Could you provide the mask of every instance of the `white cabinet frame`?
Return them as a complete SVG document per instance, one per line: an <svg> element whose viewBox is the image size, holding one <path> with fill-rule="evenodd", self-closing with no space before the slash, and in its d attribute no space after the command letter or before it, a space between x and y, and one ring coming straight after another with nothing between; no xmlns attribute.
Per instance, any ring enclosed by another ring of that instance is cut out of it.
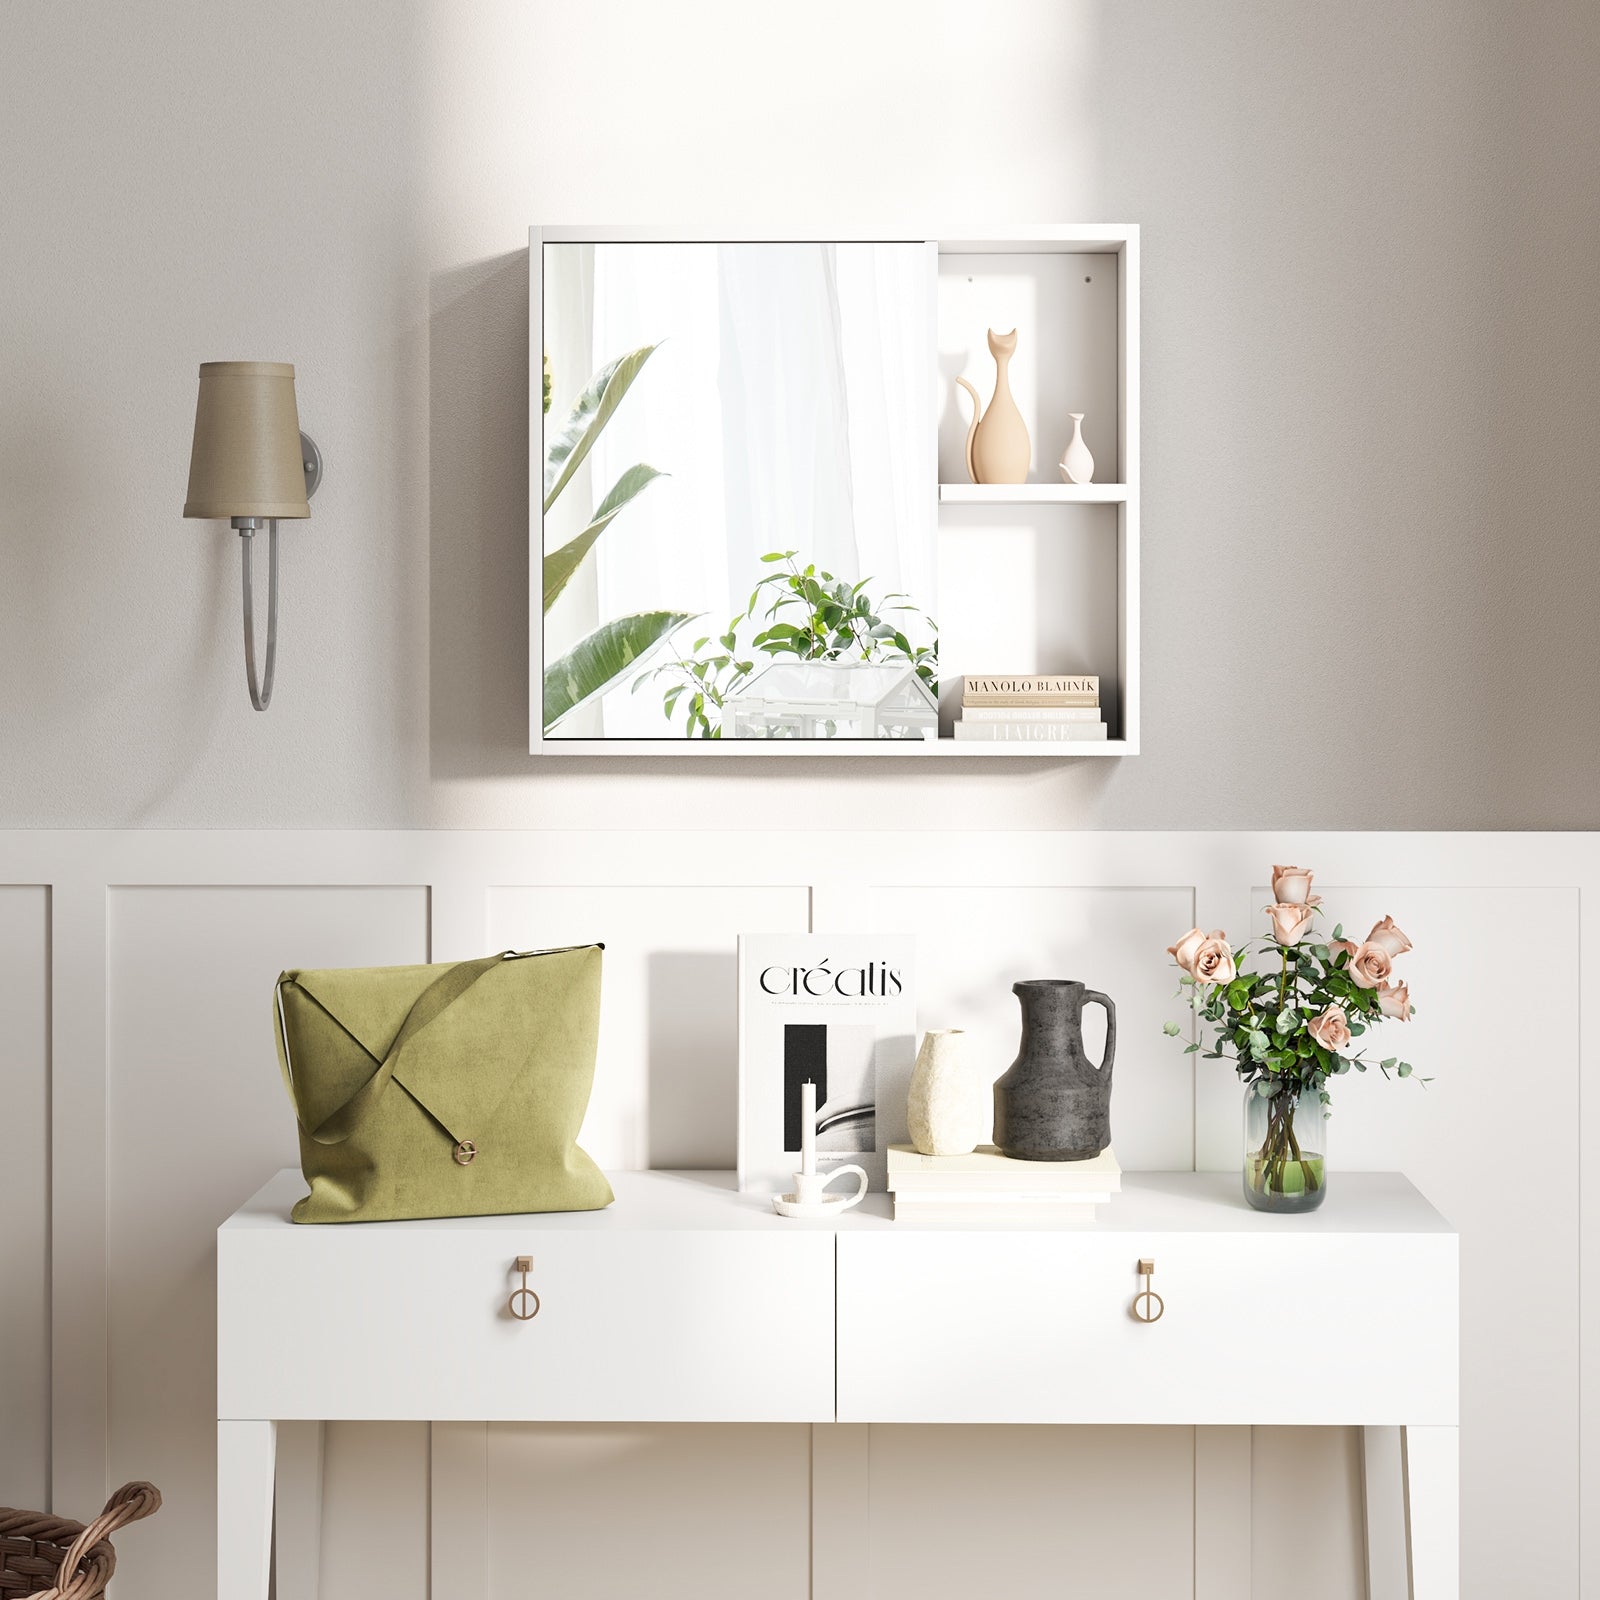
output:
<svg viewBox="0 0 1600 1600"><path fill-rule="evenodd" d="M852 242L882 240L882 231L692 230L605 226L533 226L529 232L529 752L546 756L666 758L844 757L898 760L1024 758L1032 760L1136 755L1140 740L1139 583L1140 460L1139 227L1133 224L1056 224L1000 227L957 226L899 235L906 242L931 243L938 254L1029 256L1060 253L1113 256L1118 267L1118 481L1086 485L1046 484L1003 486L943 484L938 488L940 505L1114 505L1116 509L1116 617L1119 702L1107 710L1120 737L1066 744L887 740L546 739L542 714L544 635L541 574L543 557L543 412L534 397L543 393L543 246L548 243L713 242L718 240Z"/></svg>

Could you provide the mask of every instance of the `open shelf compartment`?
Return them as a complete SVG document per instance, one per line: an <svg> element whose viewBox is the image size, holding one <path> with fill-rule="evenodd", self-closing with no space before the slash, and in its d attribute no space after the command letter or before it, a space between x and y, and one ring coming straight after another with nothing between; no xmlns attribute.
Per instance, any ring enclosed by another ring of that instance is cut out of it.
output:
<svg viewBox="0 0 1600 1600"><path fill-rule="evenodd" d="M938 247L938 347L942 392L939 425L939 611L941 631L941 747L962 755L1105 756L1138 752L1138 278L1136 227L1065 227L942 237ZM1093 674L1099 677L1107 740L1056 744L957 741L951 736L965 674ZM1032 456L1026 483L976 485L966 479L965 444L971 404L954 379L966 377L987 406L996 375L985 332L1019 332L1010 372L1012 391L1029 427ZM1057 465L1072 434L1072 414L1083 414L1083 436L1095 459L1095 482L1065 483Z"/></svg>

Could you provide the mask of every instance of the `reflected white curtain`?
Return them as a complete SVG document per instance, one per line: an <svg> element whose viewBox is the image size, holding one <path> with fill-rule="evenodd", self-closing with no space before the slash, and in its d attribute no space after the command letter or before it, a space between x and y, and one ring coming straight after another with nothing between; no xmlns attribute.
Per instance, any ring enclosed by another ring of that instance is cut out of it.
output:
<svg viewBox="0 0 1600 1600"><path fill-rule="evenodd" d="M676 609L706 614L679 635L684 647L704 633L720 633L770 567L759 560L768 551L791 550L850 581L870 577L874 594L898 589L934 613L933 274L920 244L682 244L597 245L593 250L591 370L642 344L660 345L591 454L595 500L627 469L642 460L666 474L625 509L596 549L596 609L593 621L641 611ZM647 686L634 696L625 685L604 698L601 720L607 737L669 734L658 688Z"/></svg>

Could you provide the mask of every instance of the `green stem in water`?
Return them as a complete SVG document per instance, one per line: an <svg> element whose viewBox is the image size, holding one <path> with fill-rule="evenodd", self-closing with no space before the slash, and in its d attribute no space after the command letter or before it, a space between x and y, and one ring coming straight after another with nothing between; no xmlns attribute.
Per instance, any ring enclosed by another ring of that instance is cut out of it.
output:
<svg viewBox="0 0 1600 1600"><path fill-rule="evenodd" d="M1305 1160L1293 1130L1293 1111L1291 1110L1286 1129L1288 1140L1293 1150L1294 1158L1302 1167L1306 1189L1313 1192L1320 1187L1317 1177L1310 1163Z"/></svg>
<svg viewBox="0 0 1600 1600"><path fill-rule="evenodd" d="M1292 1160L1300 1167L1305 1189L1313 1193L1322 1186L1313 1167L1305 1157L1294 1130L1294 1117L1297 1097L1285 1090L1274 1096L1269 1107L1269 1124L1260 1153L1260 1167L1258 1188L1261 1192L1283 1194L1287 1165Z"/></svg>

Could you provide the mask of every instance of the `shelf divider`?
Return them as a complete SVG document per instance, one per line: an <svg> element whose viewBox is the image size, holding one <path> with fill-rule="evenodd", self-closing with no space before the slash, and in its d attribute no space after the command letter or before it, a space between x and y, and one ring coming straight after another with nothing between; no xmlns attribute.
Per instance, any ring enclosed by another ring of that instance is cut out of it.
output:
<svg viewBox="0 0 1600 1600"><path fill-rule="evenodd" d="M1129 486L1118 483L1096 483L1082 484L1052 483L992 485L943 483L939 487L940 504L951 505L1087 504L1123 504L1129 500Z"/></svg>

